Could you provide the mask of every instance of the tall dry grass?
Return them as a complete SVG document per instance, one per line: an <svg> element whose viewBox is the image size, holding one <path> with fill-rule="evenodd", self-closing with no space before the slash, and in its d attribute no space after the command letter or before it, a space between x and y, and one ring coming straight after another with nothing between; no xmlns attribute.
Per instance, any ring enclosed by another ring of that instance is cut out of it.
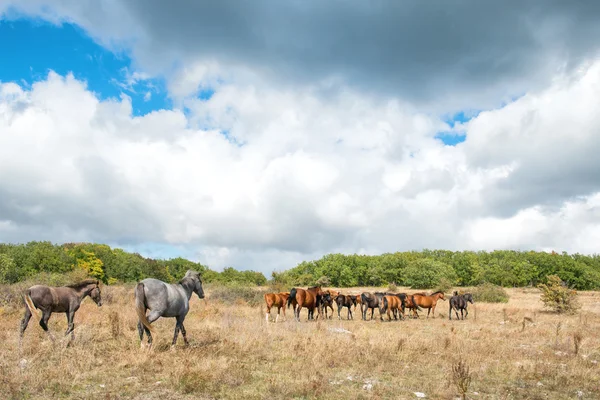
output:
<svg viewBox="0 0 600 400"><path fill-rule="evenodd" d="M502 304L477 303L477 321L472 309L466 321L448 321L448 302L439 302L435 319L383 322L355 320L306 322L306 311L302 311L302 323L294 322L290 309L286 322L266 323L263 305L251 307L241 300L228 305L211 297L209 289L206 303L194 297L185 325L191 345L186 349L180 337L176 350L170 350L174 319L160 319L155 323L159 337L152 352L141 350L137 336L132 286L104 287L104 306L99 308L87 298L75 318L75 343L68 348L64 341L51 342L32 318L20 349L17 329L23 312L21 307L3 307L0 321L0 398L186 399L415 399L415 392L422 392L430 399L453 399L461 397L463 388L468 399L539 399L600 398L600 292L581 293L582 311L576 316L561 316L543 311L537 290L509 289L510 302ZM67 327L65 315L53 314L48 327L60 338ZM349 290L345 293L359 293L361 289Z"/></svg>

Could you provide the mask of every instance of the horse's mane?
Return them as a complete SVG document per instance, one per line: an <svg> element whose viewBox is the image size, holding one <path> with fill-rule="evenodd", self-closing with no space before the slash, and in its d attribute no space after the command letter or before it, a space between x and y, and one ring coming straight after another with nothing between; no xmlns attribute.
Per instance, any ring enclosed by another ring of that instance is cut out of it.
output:
<svg viewBox="0 0 600 400"><path fill-rule="evenodd" d="M91 284L98 284L99 282L98 280L94 279L87 279L78 283L67 285L65 286L67 287L75 289L80 289Z"/></svg>
<svg viewBox="0 0 600 400"><path fill-rule="evenodd" d="M322 287L319 285L315 286L314 286L307 288L310 289L316 289Z"/></svg>
<svg viewBox="0 0 600 400"><path fill-rule="evenodd" d="M443 294L445 293L442 291L437 291L433 293L429 296L432 296L440 293Z"/></svg>

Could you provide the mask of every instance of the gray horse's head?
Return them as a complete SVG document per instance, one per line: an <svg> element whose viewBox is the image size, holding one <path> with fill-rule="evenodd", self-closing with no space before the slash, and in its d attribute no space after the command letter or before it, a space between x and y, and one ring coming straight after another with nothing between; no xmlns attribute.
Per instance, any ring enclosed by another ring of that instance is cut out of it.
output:
<svg viewBox="0 0 600 400"><path fill-rule="evenodd" d="M474 304L473 297L471 293L467 293L463 295L463 297L465 300L466 301L472 303L470 304Z"/></svg>
<svg viewBox="0 0 600 400"><path fill-rule="evenodd" d="M193 290L197 295L201 300L205 297L202 285L202 282L201 277L199 272L191 270L188 270L186 273L184 278L191 279L194 283Z"/></svg>
<svg viewBox="0 0 600 400"><path fill-rule="evenodd" d="M99 283L98 281L95 287L94 287L90 293L90 296L95 303L96 303L98 307L101 307L102 305L101 293L99 285Z"/></svg>

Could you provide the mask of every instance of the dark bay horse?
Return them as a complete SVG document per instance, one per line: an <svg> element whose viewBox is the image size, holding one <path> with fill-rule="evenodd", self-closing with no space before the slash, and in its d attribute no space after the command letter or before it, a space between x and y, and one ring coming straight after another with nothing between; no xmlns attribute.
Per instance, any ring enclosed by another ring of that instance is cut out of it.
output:
<svg viewBox="0 0 600 400"><path fill-rule="evenodd" d="M285 313L285 306L288 298L290 294L289 292L281 292L279 293L265 293L264 297L267 309L266 312L266 320L268 323L271 310L272 307L277 307L277 314L275 322L277 322L281 310L283 307L283 315L284 319L286 318Z"/></svg>
<svg viewBox="0 0 600 400"><path fill-rule="evenodd" d="M432 295L427 295L423 293L416 293L412 295L414 299L415 305L424 308L428 309L427 319L433 310L433 318L435 318L435 308L438 300L441 299L445 301L445 297L443 291L438 291L431 294Z"/></svg>
<svg viewBox="0 0 600 400"><path fill-rule="evenodd" d="M336 302L338 310L338 318L341 319L341 310L344 306L348 308L348 314L347 318L349 319L353 319L353 317L351 308L354 304L355 309L357 304L356 300L357 296L339 294L336 299Z"/></svg>
<svg viewBox="0 0 600 400"><path fill-rule="evenodd" d="M22 338L32 315L35 314L39 317L38 308L43 312L39 323L43 330L53 339L52 335L49 333L47 324L50 317L53 312L62 312L66 313L68 324L68 328L64 336L71 334L71 342L74 338L74 314L80 307L81 303L86 296L90 296L96 304L100 307L102 304L99 281L95 279L88 279L76 284L58 287L42 285L34 285L26 290L23 297L26 307L25 314L20 326L20 340Z"/></svg>
<svg viewBox="0 0 600 400"><path fill-rule="evenodd" d="M325 317L325 319L332 318L334 310L333 305L339 295L339 292L329 290L325 291L324 290L324 294L322 297L321 305L323 309ZM331 316L328 317L328 308L332 309L331 310Z"/></svg>
<svg viewBox="0 0 600 400"><path fill-rule="evenodd" d="M454 310L456 314L456 318L459 319L458 310L460 310L461 314L461 319L467 318L468 312L467 307L469 302L474 305L472 294L468 293L460 295L455 291L453 296L449 299L449 318L451 321L452 311ZM465 314L463 317L463 311L464 310Z"/></svg>
<svg viewBox="0 0 600 400"><path fill-rule="evenodd" d="M379 306L385 293L377 292L373 293L365 292L361 294L361 301L362 319L366 320L367 311L371 308L371 319L372 321L375 308L379 310ZM380 319L383 320L382 314L380 310Z"/></svg>
<svg viewBox="0 0 600 400"><path fill-rule="evenodd" d="M200 299L204 299L204 294L200 275L197 271L188 270L183 278L176 284L170 284L157 279L149 278L145 279L138 283L135 289L135 305L137 314L139 319L138 326L138 333L142 342L144 331L148 337L148 346L152 347L152 334L154 331L150 324L161 317L172 318L176 318L176 322L172 346L176 344L179 331L181 331L186 346L189 344L186 336L186 332L183 322L189 310L189 303L192 293L196 293ZM147 317L146 310L151 310Z"/></svg>
<svg viewBox="0 0 600 400"><path fill-rule="evenodd" d="M405 293L399 293L395 295L403 302L402 307L402 314L404 319L405 313L405 309L409 309L412 313L412 318L418 318L418 314L417 310L422 310L421 308L417 306L414 299L414 295L408 295Z"/></svg>
<svg viewBox="0 0 600 400"><path fill-rule="evenodd" d="M297 321L300 321L300 312L302 308L308 308L308 320L314 319L314 310L317 309L320 316L321 310L321 301L324 294L320 286L315 286L307 289L297 288L292 288L289 295L287 302L288 309L292 304L294 307L294 314Z"/></svg>

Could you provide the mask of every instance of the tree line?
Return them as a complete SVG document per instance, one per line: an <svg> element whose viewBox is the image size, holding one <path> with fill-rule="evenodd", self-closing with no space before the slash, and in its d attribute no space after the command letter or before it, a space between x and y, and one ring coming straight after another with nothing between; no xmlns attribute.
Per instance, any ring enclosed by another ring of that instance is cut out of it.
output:
<svg viewBox="0 0 600 400"><path fill-rule="evenodd" d="M430 250L390 253L374 256L360 255L328 254L318 260L302 262L295 267L282 272L273 272L271 283L286 287L320 284L338 287L399 285L417 288L432 288L444 286L474 286L485 283L508 287L536 286L545 282L548 275L557 275L571 287L580 290L600 289L600 255L590 255L503 250L486 252ZM267 279L262 273L253 271L239 271L233 268L226 268L221 272L217 272L204 265L180 257L166 260L146 258L137 253L132 253L102 244L82 243L53 244L49 242L31 242L24 244L0 244L0 283L14 283L30 279L41 273L54 274L64 274L74 271L83 271L89 276L95 277L108 284L134 282L151 276L168 282L177 282L189 268L201 272L205 282L230 283L257 285L267 285Z"/></svg>
<svg viewBox="0 0 600 400"><path fill-rule="evenodd" d="M236 283L258 285L265 285L267 280L262 273L253 271L241 271L231 268L225 268L223 272L216 272L201 264L181 258L175 258L167 260L158 260L144 257L137 253L132 253L102 244L82 243L53 244L49 242L33 242L22 244L0 244L0 283L15 283L34 278L40 274L65 274L75 271L83 271L88 276L94 277L108 284L134 282L149 277L160 279L167 282L177 282L189 268L201 272L204 282Z"/></svg>
<svg viewBox="0 0 600 400"><path fill-rule="evenodd" d="M547 276L556 274L571 287L580 290L600 289L600 255L588 255L548 252L502 250L489 252L427 250L390 253L375 256L359 255L329 254L316 261L306 261L287 271L273 273L273 280L286 286L305 285L320 283L337 287L372 286L380 286L392 284L417 288L429 288L457 286L472 286L488 283L505 287L515 287L536 286L540 283L545 283Z"/></svg>

